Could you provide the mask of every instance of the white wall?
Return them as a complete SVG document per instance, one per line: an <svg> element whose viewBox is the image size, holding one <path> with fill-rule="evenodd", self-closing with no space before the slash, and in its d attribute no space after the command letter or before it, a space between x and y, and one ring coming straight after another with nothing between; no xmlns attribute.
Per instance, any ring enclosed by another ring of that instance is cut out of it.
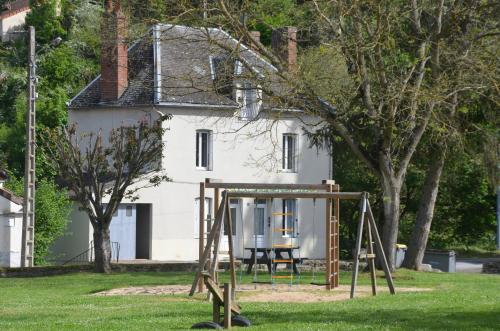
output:
<svg viewBox="0 0 500 331"><path fill-rule="evenodd" d="M54 260L60 263L62 263L78 255L88 248L90 243L93 239L92 234L92 227L88 218L85 212L79 210L75 203L70 215L70 220L68 223L66 233L55 241L50 250L50 260Z"/></svg>
<svg viewBox="0 0 500 331"><path fill-rule="evenodd" d="M1 41L4 42L14 39L17 36L10 33L20 28L25 22L25 17L29 11L24 11L0 20L0 27Z"/></svg>
<svg viewBox="0 0 500 331"><path fill-rule="evenodd" d="M21 263L21 253L22 231L22 206L14 203L0 196L0 267L19 267Z"/></svg>
<svg viewBox="0 0 500 331"><path fill-rule="evenodd" d="M165 133L166 147L163 165L172 182L163 183L159 187L144 189L139 193L140 198L136 203L152 203L152 260L195 260L198 256L198 242L195 238L195 199L199 194L199 183L207 177L222 179L227 182L296 183L321 183L321 179L328 179L330 162L327 152L308 148L308 142L302 131L303 122L315 122L310 118L302 118L302 122L291 116L282 116L279 121L268 119L256 121L251 123L239 120L227 111L204 111L188 109L162 109L162 111L173 114L173 118L165 124L169 130ZM102 129L106 133L113 127L136 122L147 114L143 109L127 109L80 110L70 112L70 122L77 122L81 131L86 131ZM316 204L316 226L313 232L312 216L313 212L312 201L299 202L299 218L301 235L301 256L319 257L324 255L324 201L318 200ZM195 166L195 137L197 129L208 129L213 131L213 167L211 171L197 170ZM295 133L299 135L299 150L298 173L285 173L280 171L282 138L282 133ZM243 204L243 212L246 223L244 230L246 243L251 242L253 230L253 203L247 198ZM237 254L241 255L241 247L243 243L239 239ZM318 239L313 245L312 237L314 232ZM277 209L281 211L281 203L277 201ZM239 238L241 231L241 227L236 231ZM152 111L150 115L154 118L156 113ZM207 197L212 193L207 190Z"/></svg>

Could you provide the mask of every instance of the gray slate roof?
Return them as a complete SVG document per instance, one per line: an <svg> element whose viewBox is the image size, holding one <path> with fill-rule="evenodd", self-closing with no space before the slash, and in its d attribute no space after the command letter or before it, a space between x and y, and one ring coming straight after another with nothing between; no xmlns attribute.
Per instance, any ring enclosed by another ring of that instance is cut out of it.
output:
<svg viewBox="0 0 500 331"><path fill-rule="evenodd" d="M273 78L275 69L261 57L220 29L208 28L195 28L183 26L162 24L158 25L139 41L129 48L129 86L117 102L104 104L100 102L99 76L93 81L74 98L69 103L69 108L93 108L99 106L141 106L155 104L155 91L158 95L159 103L180 104L188 104L237 107L238 105L230 96L221 94L216 92L212 75L211 57L225 57L231 59L241 58L244 63L239 79L250 74L250 67L254 74L265 76L268 81ZM159 88L155 89L155 69L154 56L155 44L159 51L160 57L161 79ZM156 27L157 33L153 33Z"/></svg>

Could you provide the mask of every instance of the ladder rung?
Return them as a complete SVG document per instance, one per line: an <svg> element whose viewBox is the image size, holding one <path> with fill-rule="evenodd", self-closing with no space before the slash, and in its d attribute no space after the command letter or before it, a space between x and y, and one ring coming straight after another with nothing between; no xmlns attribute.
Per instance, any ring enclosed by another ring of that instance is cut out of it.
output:
<svg viewBox="0 0 500 331"><path fill-rule="evenodd" d="M289 228L276 228L275 227L274 232L293 232L293 229Z"/></svg>
<svg viewBox="0 0 500 331"><path fill-rule="evenodd" d="M293 213L284 213L274 212L273 211L272 216L293 216Z"/></svg>
<svg viewBox="0 0 500 331"><path fill-rule="evenodd" d="M293 263L293 259L276 259L272 260L273 262L274 263Z"/></svg>
<svg viewBox="0 0 500 331"><path fill-rule="evenodd" d="M273 275L272 278L277 279L291 279L294 277L291 275Z"/></svg>
<svg viewBox="0 0 500 331"><path fill-rule="evenodd" d="M294 246L291 244L273 244L272 247L275 248L291 248Z"/></svg>

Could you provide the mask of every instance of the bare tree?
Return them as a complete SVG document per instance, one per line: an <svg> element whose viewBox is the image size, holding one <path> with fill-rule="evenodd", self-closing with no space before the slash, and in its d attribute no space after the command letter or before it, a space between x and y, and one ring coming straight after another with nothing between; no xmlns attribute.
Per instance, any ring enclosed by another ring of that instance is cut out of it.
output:
<svg viewBox="0 0 500 331"><path fill-rule="evenodd" d="M80 209L86 212L94 231L95 272L107 273L111 272L111 264L110 225L112 218L122 199L129 199L133 201L138 198L137 194L140 189L158 185L169 178L161 171L161 161L164 150L164 143L162 139L165 130L162 126L162 121L169 119L169 115L163 115L153 123L140 122L133 126L112 129L107 139L102 132L94 133L78 133L76 125L54 129L45 129L43 141L47 156L64 183L72 193L72 199L80 205Z"/></svg>

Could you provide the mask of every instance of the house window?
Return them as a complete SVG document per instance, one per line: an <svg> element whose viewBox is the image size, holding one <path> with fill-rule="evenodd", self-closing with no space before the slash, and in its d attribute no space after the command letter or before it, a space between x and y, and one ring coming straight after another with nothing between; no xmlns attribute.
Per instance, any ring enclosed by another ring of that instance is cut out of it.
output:
<svg viewBox="0 0 500 331"><path fill-rule="evenodd" d="M236 226L239 208L240 208L240 200L238 199L230 199L230 208L232 229L232 235L236 237ZM224 235L228 234L226 223L224 223Z"/></svg>
<svg viewBox="0 0 500 331"><path fill-rule="evenodd" d="M265 226L265 224L266 200L259 199L255 201L254 218L254 235L257 236L264 236Z"/></svg>
<svg viewBox="0 0 500 331"><path fill-rule="evenodd" d="M212 154L212 132L208 130L198 130L196 133L196 168L203 170L211 170Z"/></svg>
<svg viewBox="0 0 500 331"><path fill-rule="evenodd" d="M297 204L295 199L282 199L282 210L283 214L282 219L282 225L283 229L287 229L282 232L283 236L287 237L291 236L296 237L298 231L297 230L295 225L296 215L297 215L296 211Z"/></svg>
<svg viewBox="0 0 500 331"><path fill-rule="evenodd" d="M255 87L248 83L243 83L245 84L241 84L236 92L237 94L237 101L240 105L241 109L240 116L241 119L250 120L255 118L258 114L261 108L262 102L262 93L261 89Z"/></svg>
<svg viewBox="0 0 500 331"><path fill-rule="evenodd" d="M283 134L282 155L282 167L283 171L292 172L297 172L297 134Z"/></svg>
<svg viewBox="0 0 500 331"><path fill-rule="evenodd" d="M133 214L133 207L131 206L126 206L126 215L127 217L131 217Z"/></svg>

